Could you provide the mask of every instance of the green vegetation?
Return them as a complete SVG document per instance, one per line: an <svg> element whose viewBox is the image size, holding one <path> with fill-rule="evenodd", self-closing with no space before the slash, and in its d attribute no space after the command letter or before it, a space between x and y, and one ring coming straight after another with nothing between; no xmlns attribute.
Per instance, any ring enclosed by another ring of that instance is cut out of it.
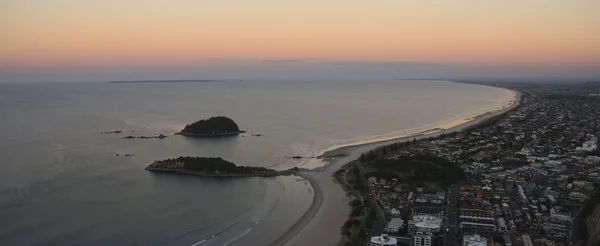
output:
<svg viewBox="0 0 600 246"><path fill-rule="evenodd" d="M390 179L395 178L402 183L409 183L418 185L422 185L426 183L441 183L446 185L456 183L457 181L466 179L464 171L456 164L451 162L444 158L426 155L421 155L412 157L400 157L396 159L377 159L371 162L369 166L364 168L365 176Z"/></svg>
<svg viewBox="0 0 600 246"><path fill-rule="evenodd" d="M263 175L268 174L277 174L279 171L262 167L257 167L237 166L233 163L222 159L223 158L203 157L179 157L177 158L154 162L149 168L157 168L172 169L190 171L212 174L216 173L223 174L259 174Z"/></svg>
<svg viewBox="0 0 600 246"><path fill-rule="evenodd" d="M198 121L192 124L186 125L184 129L179 133L184 134L195 135L223 135L236 134L241 132L237 124L231 119L224 116L218 116L216 117L212 117L208 119Z"/></svg>
<svg viewBox="0 0 600 246"><path fill-rule="evenodd" d="M357 166L357 162L352 162L341 169L335 172L333 176L341 185L351 199L349 203L351 210L347 220L341 228L342 239L337 245L359 245L367 239L368 232L371 228L375 216L368 199L363 198L358 191L357 187L364 187L364 183L365 181L360 178L360 172Z"/></svg>
<svg viewBox="0 0 600 246"><path fill-rule="evenodd" d="M581 218L579 226L580 226L581 238L585 241L589 241L589 243L600 243L600 236L598 233L600 230L598 227L598 223L600 220L600 213L597 211L600 210L600 192L600 185L596 184L595 189L593 194L588 201L586 201L581 210L580 214Z"/></svg>

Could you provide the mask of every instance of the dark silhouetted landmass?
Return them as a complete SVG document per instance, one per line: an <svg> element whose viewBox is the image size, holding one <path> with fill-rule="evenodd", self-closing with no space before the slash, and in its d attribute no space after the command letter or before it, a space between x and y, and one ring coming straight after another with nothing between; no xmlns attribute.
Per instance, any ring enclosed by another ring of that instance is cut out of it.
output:
<svg viewBox="0 0 600 246"><path fill-rule="evenodd" d="M456 183L461 180L465 180L466 176L461 167L457 164L440 157L427 155L420 155L412 157L399 157L395 159L376 159L371 163L372 170L365 175L381 178L396 178L399 182L406 183L415 183L415 184L427 182L440 183L448 185Z"/></svg>
<svg viewBox="0 0 600 246"><path fill-rule="evenodd" d="M114 131L108 131L102 132L99 134L118 134L124 132L121 130L112 130Z"/></svg>
<svg viewBox="0 0 600 246"><path fill-rule="evenodd" d="M222 82L226 82L223 80L132 80L130 81L111 81L108 83L197 83Z"/></svg>
<svg viewBox="0 0 600 246"><path fill-rule="evenodd" d="M178 134L195 137L206 137L221 136L236 135L245 132L240 130L236 122L229 118L224 116L219 116L215 117L212 117L208 119L198 121L192 124L186 125Z"/></svg>
<svg viewBox="0 0 600 246"><path fill-rule="evenodd" d="M221 159L223 158L203 157L177 157L179 158L169 159L161 161L156 161L147 167L146 170L160 172L166 172L195 175L200 176L225 177L272 177L282 175L290 175L295 173L300 170L297 168L292 168L287 170L279 171L262 167L258 167L238 166L231 162Z"/></svg>

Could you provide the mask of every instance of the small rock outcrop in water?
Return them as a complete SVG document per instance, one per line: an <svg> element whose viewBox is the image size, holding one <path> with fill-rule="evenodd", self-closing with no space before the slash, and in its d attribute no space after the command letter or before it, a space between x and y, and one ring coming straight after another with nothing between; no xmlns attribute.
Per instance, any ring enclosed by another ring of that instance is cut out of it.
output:
<svg viewBox="0 0 600 246"><path fill-rule="evenodd" d="M224 116L217 116L202 120L196 122L185 126L178 134L187 136L196 137L204 137L223 136L236 135L245 132L240 130L236 122L231 119Z"/></svg>
<svg viewBox="0 0 600 246"><path fill-rule="evenodd" d="M133 154L125 154L122 156L129 157L133 156ZM117 153L116 156L121 156L121 155Z"/></svg>
<svg viewBox="0 0 600 246"><path fill-rule="evenodd" d="M306 159L310 158L314 158L316 157L312 157L296 156L284 156L284 158L295 159L299 159L308 158Z"/></svg>
<svg viewBox="0 0 600 246"><path fill-rule="evenodd" d="M125 139L137 139L135 138L142 139L163 139L169 137L162 134L157 135L159 136L133 136L131 135L123 137Z"/></svg>
<svg viewBox="0 0 600 246"><path fill-rule="evenodd" d="M113 130L115 131L110 131L102 132L99 134L118 134L124 132L121 130Z"/></svg>
<svg viewBox="0 0 600 246"><path fill-rule="evenodd" d="M283 175L290 175L296 173L299 169L295 168L279 171L263 167L258 167L238 166L221 158L205 157L179 157L177 158L160 161L156 161L147 167L146 170L160 172L167 172L185 174L190 174L200 176L225 177L271 177Z"/></svg>

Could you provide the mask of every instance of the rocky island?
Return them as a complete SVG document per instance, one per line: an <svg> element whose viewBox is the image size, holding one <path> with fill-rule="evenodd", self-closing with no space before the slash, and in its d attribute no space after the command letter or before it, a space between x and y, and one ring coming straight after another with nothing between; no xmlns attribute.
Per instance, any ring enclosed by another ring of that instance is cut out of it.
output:
<svg viewBox="0 0 600 246"><path fill-rule="evenodd" d="M283 175L292 175L299 171L298 167L280 171L263 167L258 167L238 166L231 162L221 159L223 158L205 157L178 157L178 158L156 161L147 167L145 170L159 172L165 172L213 177L273 177Z"/></svg>
<svg viewBox="0 0 600 246"><path fill-rule="evenodd" d="M211 137L226 136L237 135L241 133L246 132L240 130L237 124L231 119L227 117L223 116L217 116L202 120L196 122L185 126L184 129L176 134L193 137Z"/></svg>

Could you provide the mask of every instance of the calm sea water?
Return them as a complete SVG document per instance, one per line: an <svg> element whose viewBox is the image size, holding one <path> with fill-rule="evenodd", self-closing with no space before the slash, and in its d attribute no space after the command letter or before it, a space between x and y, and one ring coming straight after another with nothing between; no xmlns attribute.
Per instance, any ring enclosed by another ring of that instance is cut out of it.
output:
<svg viewBox="0 0 600 246"><path fill-rule="evenodd" d="M298 219L311 203L312 189L307 182L297 177L229 179L219 179L153 174L143 169L155 160L181 156L218 156L241 165L264 166L282 169L303 164L283 157L294 155L316 155L333 146L387 136L428 129L458 118L468 118L503 104L511 98L510 93L502 89L437 81L247 81L218 83L164 83L130 84L84 83L0 84L0 245L266 245L273 241ZM248 133L237 137L206 139L195 139L171 135L189 123L219 114L232 118ZM171 136L166 139L121 139L127 135L156 135L160 133ZM111 130L124 130L124 134L99 134ZM261 138L250 134L264 134Z"/></svg>

